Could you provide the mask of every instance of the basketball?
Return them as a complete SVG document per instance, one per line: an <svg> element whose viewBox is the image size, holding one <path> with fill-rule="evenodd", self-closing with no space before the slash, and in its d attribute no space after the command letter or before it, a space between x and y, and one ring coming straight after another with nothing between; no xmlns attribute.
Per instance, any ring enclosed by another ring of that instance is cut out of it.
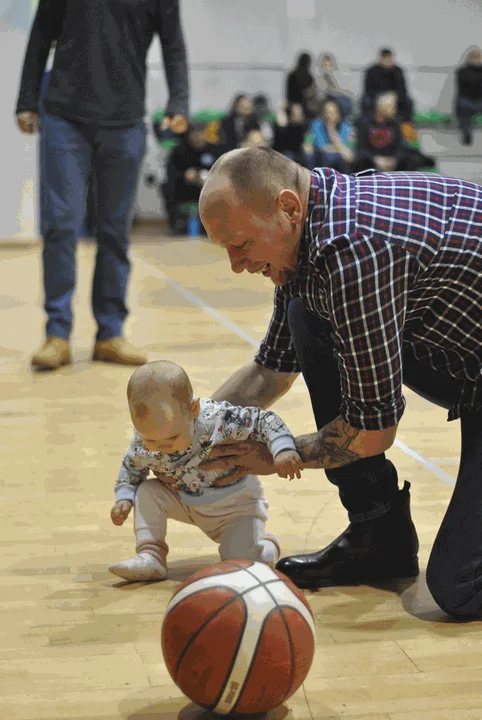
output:
<svg viewBox="0 0 482 720"><path fill-rule="evenodd" d="M221 715L240 716L266 712L277 707L295 693L307 676L314 656L315 630L312 613L306 598L296 586L282 574L261 563L234 559L215 564L192 575L179 587L169 602L162 626L162 650L167 668L174 682L190 700Z"/></svg>

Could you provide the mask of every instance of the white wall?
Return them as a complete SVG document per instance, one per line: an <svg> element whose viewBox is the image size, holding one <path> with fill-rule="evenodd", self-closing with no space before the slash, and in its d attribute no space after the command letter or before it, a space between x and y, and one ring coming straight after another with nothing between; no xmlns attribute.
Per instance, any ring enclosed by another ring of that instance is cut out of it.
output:
<svg viewBox="0 0 482 720"><path fill-rule="evenodd" d="M0 219L0 237L11 240L35 236L35 220L36 212L33 187L36 183L36 161L37 141L21 134L16 128L14 113L18 89L18 69L22 64L27 34L25 30L10 23L12 16L2 17L0 12L0 65L2 69L1 80L0 127L0 146L1 152L0 175L1 200ZM21 21L16 15L14 21Z"/></svg>
<svg viewBox="0 0 482 720"><path fill-rule="evenodd" d="M450 111L453 92L452 81L453 70L469 46L482 43L482 0L318 0L180 0L191 69L192 111L208 108L225 108L237 91L268 92L275 106L281 101L284 75L299 50L308 50L316 56L325 51L332 52L356 93L359 89L362 68L373 61L380 46L387 45L395 49L399 61L407 69L410 89L418 108ZM34 202L28 188L34 181L36 141L23 138L13 127L12 116L25 41L22 31L6 32L6 26L0 25L0 66L10 71L2 81L2 103L0 107L0 140L5 161L0 168L0 185L7 188L7 199L3 195L0 217L0 238L20 236L31 232ZM150 50L147 111L149 116L166 103L166 90L157 40ZM141 215L157 214L160 210L157 193L140 184L137 209ZM160 169L163 160L152 139L145 170ZM0 0L0 13L8 5L11 20L13 9L31 0Z"/></svg>
<svg viewBox="0 0 482 720"><path fill-rule="evenodd" d="M193 110L203 107L224 107L237 90L270 91L276 104L281 98L284 71L292 65L294 57L301 50L307 50L316 55L328 51L336 56L341 70L353 76L354 89L358 89L360 71L374 60L380 46L387 45L395 49L398 60L408 71L411 90L421 110L437 106L443 85L469 46L482 43L482 0L474 0L325 0L186 0L182 0L183 19L191 66ZM152 70L161 70L157 44L152 46L149 63ZM164 97L164 87L159 86L156 95Z"/></svg>

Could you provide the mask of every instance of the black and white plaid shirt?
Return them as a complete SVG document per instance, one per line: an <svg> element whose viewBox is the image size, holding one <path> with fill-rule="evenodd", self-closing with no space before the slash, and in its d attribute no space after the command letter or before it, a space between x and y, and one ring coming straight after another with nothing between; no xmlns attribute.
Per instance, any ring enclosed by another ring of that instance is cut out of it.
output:
<svg viewBox="0 0 482 720"><path fill-rule="evenodd" d="M255 358L258 363L277 371L300 372L287 320L287 305L294 295L303 298L306 308L331 323L340 373L343 399L341 414L352 426L369 430L379 430L398 424L404 411L405 402L402 392L402 346L409 343L416 358L463 381L463 390L448 419L460 418L461 407L479 407L482 382L482 187L468 182L432 174L414 173L363 173L349 176L324 168L313 171L307 216L301 243L297 277L275 290L274 311L267 334Z"/></svg>

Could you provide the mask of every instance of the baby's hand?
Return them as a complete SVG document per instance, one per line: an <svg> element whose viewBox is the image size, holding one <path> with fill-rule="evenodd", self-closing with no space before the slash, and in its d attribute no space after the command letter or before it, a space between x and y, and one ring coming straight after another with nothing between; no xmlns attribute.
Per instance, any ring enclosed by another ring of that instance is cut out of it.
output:
<svg viewBox="0 0 482 720"><path fill-rule="evenodd" d="M111 518L113 523L118 526L122 526L129 514L131 510L132 506L132 502L128 500L123 500L116 502L111 511Z"/></svg>
<svg viewBox="0 0 482 720"><path fill-rule="evenodd" d="M274 459L274 463L279 476L284 478L289 477L290 481L293 477L301 478L300 470L303 466L302 460L296 451L290 450L286 450L277 454Z"/></svg>

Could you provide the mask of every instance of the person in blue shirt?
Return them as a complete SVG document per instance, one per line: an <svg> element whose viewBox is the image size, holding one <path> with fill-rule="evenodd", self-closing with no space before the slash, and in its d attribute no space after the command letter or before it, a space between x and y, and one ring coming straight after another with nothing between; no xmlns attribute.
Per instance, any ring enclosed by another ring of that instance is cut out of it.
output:
<svg viewBox="0 0 482 720"><path fill-rule="evenodd" d="M352 130L350 122L342 117L341 109L334 100L328 100L323 104L319 118L314 119L311 126L311 130L314 137L314 148L321 153L322 165L344 173L349 172L354 158L353 152L349 146Z"/></svg>

